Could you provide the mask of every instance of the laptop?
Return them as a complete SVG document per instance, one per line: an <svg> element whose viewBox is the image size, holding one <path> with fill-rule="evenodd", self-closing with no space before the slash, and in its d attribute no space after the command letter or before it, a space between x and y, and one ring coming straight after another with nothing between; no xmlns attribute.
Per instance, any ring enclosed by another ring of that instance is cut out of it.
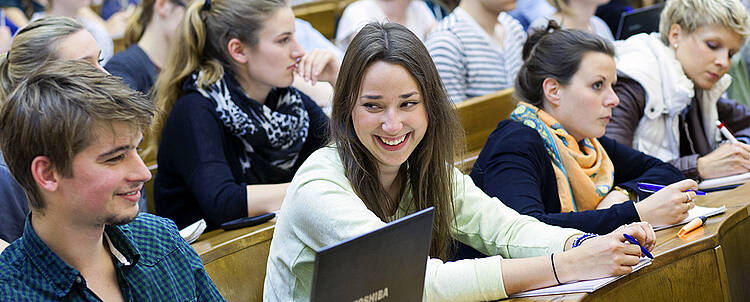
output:
<svg viewBox="0 0 750 302"><path fill-rule="evenodd" d="M625 12L621 15L617 32L615 36L616 40L623 40L633 35L640 33L645 33L658 32L659 28L660 14L664 7L664 2L650 6L633 10L629 12Z"/></svg>
<svg viewBox="0 0 750 302"><path fill-rule="evenodd" d="M311 301L422 301L426 265L430 246L434 213L433 208L430 207L392 222L381 228L365 234L316 251L311 296Z"/></svg>

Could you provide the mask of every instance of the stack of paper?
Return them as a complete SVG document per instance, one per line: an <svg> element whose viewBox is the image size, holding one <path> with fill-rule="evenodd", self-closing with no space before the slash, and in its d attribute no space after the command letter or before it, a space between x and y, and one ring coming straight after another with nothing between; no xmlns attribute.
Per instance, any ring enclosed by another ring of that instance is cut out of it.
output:
<svg viewBox="0 0 750 302"><path fill-rule="evenodd" d="M624 274L620 276L608 277L597 279L568 283L550 287L533 290L510 295L510 298L514 298L536 296L551 295L573 293L581 293L592 292L625 276ZM651 258L642 257L637 265L633 267L633 272L634 272L645 266L651 264Z"/></svg>
<svg viewBox="0 0 750 302"><path fill-rule="evenodd" d="M206 220L202 219L179 231L182 238L186 240L189 243L191 243L198 239L199 236L203 233L207 226L205 221Z"/></svg>
<svg viewBox="0 0 750 302"><path fill-rule="evenodd" d="M727 176L723 177L708 179L704 180L698 184L698 189L700 190L730 185L741 184L750 181L750 172L746 172L748 173Z"/></svg>
<svg viewBox="0 0 750 302"><path fill-rule="evenodd" d="M708 217L716 215L723 213L728 209L724 206L717 208L697 206L697 204L694 208L688 211L688 217L682 221L678 223L670 225L666 225L656 226L653 227L655 231L658 230L665 229L670 227L688 223L696 218L703 216Z"/></svg>

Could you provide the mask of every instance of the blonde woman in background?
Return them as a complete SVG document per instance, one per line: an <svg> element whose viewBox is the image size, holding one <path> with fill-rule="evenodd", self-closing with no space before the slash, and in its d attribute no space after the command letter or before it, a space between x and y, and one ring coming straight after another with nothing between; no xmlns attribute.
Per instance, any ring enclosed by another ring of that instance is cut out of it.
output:
<svg viewBox="0 0 750 302"><path fill-rule="evenodd" d="M159 167L154 184L156 214L173 219L182 228L204 217L210 230L229 220L275 211L279 208L289 182L299 166L312 152L324 144L328 119L318 106L305 94L291 86L295 73L310 81L326 81L334 83L340 65L332 52L317 49L305 54L294 36L294 13L286 0L196 0L188 6L166 66L157 79L154 90L156 103L162 115L157 117L154 133L159 144L157 158Z"/></svg>
<svg viewBox="0 0 750 302"><path fill-rule="evenodd" d="M616 46L616 62L619 78L614 88L620 100L620 104L612 110L612 122L607 125L606 135L625 145L672 164L688 177L698 180L750 172L750 112L748 108L722 96L732 81L731 76L727 75L733 55L739 51L750 31L750 21L747 11L739 0L668 0L660 16L660 33L634 35ZM717 120L723 122L742 143L721 143L722 138L716 125Z"/></svg>
<svg viewBox="0 0 750 302"><path fill-rule="evenodd" d="M170 49L170 42L174 37L178 26L184 14L186 3L182 0L143 0L136 8L129 20L124 39L127 48L117 54L104 66L113 75L119 76L131 88L148 95L159 73L167 62Z"/></svg>

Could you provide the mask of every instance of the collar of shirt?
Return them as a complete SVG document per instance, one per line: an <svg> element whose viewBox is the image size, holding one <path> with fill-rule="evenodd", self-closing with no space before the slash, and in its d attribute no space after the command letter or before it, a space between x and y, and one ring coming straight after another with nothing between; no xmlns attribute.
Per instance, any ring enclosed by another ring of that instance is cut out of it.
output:
<svg viewBox="0 0 750 302"><path fill-rule="evenodd" d="M39 237L34 230L31 224L31 212L26 220L22 239L19 242L24 253L28 256L28 261L43 275L44 279L39 282L46 281L54 290L56 295L61 298L67 295L73 287L74 283L83 278L78 270L69 265L49 248ZM124 266L133 266L138 262L140 255L136 247L131 244L127 234L128 230L124 227L112 226L105 226L105 230L113 254L118 255L117 259L120 260L117 266L118 269Z"/></svg>

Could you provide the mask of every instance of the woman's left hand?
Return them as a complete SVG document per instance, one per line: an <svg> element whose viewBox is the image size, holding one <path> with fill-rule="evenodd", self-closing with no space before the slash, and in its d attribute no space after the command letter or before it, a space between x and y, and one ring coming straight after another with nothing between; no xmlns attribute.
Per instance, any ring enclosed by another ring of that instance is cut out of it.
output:
<svg viewBox="0 0 750 302"><path fill-rule="evenodd" d="M303 56L297 64L296 72L306 80L311 81L314 86L317 81L323 81L328 82L335 86L335 82L339 72L340 64L332 51L323 49L314 49Z"/></svg>

